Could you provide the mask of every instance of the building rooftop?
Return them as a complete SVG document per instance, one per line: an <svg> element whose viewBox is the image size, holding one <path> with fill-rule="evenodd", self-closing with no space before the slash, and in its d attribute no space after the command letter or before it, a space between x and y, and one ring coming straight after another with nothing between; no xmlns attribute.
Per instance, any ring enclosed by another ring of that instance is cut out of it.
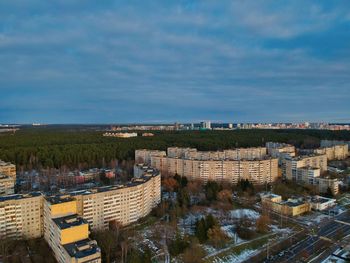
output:
<svg viewBox="0 0 350 263"><path fill-rule="evenodd" d="M286 201L282 201L281 204L286 205L290 207L294 207L305 204L304 200L298 199L289 199Z"/></svg>
<svg viewBox="0 0 350 263"><path fill-rule="evenodd" d="M42 195L42 193L40 192L31 192L33 193L23 194L15 194L11 195L3 196L0 197L0 202L2 202L12 200L16 200L28 198L37 197Z"/></svg>
<svg viewBox="0 0 350 263"><path fill-rule="evenodd" d="M65 245L64 246L65 249L72 258L82 258L93 255L100 252L100 248L97 245L96 241L89 239L85 239L80 241L79 241Z"/></svg>
<svg viewBox="0 0 350 263"><path fill-rule="evenodd" d="M334 202L336 201L336 199L328 198L320 196L313 196L312 198L311 196L311 201L315 203L317 202L318 203L326 203L331 201Z"/></svg>
<svg viewBox="0 0 350 263"><path fill-rule="evenodd" d="M73 215L71 215L54 219L53 220L57 226L61 229L65 229L69 228L86 224L88 224L86 220L81 217L80 217L75 214Z"/></svg>
<svg viewBox="0 0 350 263"><path fill-rule="evenodd" d="M56 196L52 196L46 197L46 200L52 204L58 204L68 202L74 201L74 200L71 196L67 195L54 195Z"/></svg>

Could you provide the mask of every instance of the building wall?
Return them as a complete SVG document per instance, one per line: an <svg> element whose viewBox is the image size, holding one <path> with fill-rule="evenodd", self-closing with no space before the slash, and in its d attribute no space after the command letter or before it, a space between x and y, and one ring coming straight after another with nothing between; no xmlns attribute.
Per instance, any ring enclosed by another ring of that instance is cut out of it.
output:
<svg viewBox="0 0 350 263"><path fill-rule="evenodd" d="M147 181L141 184L108 191L81 195L76 195L75 197L81 210L80 213L89 223L92 230L108 229L110 223L115 222L124 225L132 223L149 214L154 207L157 206L161 199L161 194L160 190L161 188L160 175L151 178Z"/></svg>
<svg viewBox="0 0 350 263"><path fill-rule="evenodd" d="M278 177L278 159L276 158L257 160L198 160L162 157L151 157L151 165L161 171L162 171L162 174L173 175L177 174L181 176L185 176L191 180L200 180L205 182L209 180L220 181L227 181L236 184L241 179L247 179L256 184L262 184L275 181Z"/></svg>
<svg viewBox="0 0 350 263"><path fill-rule="evenodd" d="M11 177L16 178L16 166L13 164L4 162L0 160L0 174L3 174Z"/></svg>
<svg viewBox="0 0 350 263"><path fill-rule="evenodd" d="M26 196L20 199L14 199L2 201L0 203L0 237L7 237L17 239L24 239L37 238L43 235L43 224L42 219L43 209L42 202L43 198L40 194L40 196L30 197L32 196Z"/></svg>
<svg viewBox="0 0 350 263"><path fill-rule="evenodd" d="M0 175L0 196L3 195L9 195L14 194L15 178L13 177L8 176L1 174Z"/></svg>
<svg viewBox="0 0 350 263"><path fill-rule="evenodd" d="M297 172L297 168L307 167L320 168L320 172L322 173L326 171L327 171L327 156L324 154L320 155L316 155L300 156L292 158L286 159L283 162L283 177L289 180L297 180L295 179Z"/></svg>

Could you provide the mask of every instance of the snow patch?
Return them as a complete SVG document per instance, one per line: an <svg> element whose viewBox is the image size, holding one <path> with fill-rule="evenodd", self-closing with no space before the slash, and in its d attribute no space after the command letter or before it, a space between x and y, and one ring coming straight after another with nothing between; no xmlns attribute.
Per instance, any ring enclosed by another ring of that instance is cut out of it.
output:
<svg viewBox="0 0 350 263"><path fill-rule="evenodd" d="M260 214L254 210L250 209L235 209L237 210L232 210L230 213L231 217L234 218L240 219L246 217L250 219L256 220L257 219L260 217Z"/></svg>

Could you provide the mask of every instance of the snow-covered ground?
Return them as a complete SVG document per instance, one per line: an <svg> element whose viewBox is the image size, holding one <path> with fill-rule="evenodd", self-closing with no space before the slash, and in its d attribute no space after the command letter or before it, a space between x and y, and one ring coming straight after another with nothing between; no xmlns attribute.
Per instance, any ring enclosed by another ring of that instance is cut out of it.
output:
<svg viewBox="0 0 350 263"><path fill-rule="evenodd" d="M234 209L236 210L232 210L230 213L231 218L240 219L245 217L254 220L258 219L260 216L260 214L254 210L250 209Z"/></svg>

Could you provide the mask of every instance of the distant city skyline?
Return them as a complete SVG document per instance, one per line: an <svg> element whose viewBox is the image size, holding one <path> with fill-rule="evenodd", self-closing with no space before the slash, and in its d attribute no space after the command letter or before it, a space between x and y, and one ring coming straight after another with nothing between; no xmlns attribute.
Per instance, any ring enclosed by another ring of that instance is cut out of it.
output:
<svg viewBox="0 0 350 263"><path fill-rule="evenodd" d="M67 0L54 2L31 0L26 1L4 0L0 2L0 107L0 123L65 123L149 123L198 122L202 121L242 123L255 122L350 122L350 32L350 1L345 1L233 1L125 1Z"/></svg>

